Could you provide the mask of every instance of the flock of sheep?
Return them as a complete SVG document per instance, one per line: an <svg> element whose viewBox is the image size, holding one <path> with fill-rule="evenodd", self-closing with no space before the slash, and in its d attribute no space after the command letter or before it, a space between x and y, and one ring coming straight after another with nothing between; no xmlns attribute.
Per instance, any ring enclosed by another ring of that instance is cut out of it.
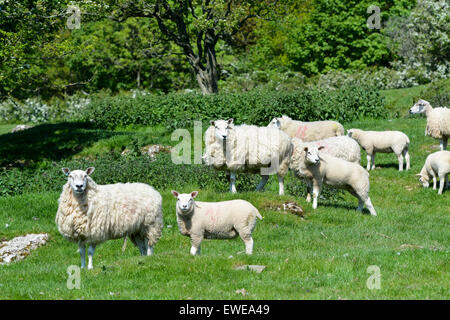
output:
<svg viewBox="0 0 450 320"><path fill-rule="evenodd" d="M304 179L308 191L306 200L310 203L312 190L313 209L317 209L317 200L323 183L346 190L358 199L358 210L362 211L364 204L372 215L377 216L369 195L369 171L375 167L374 161L376 153L396 153L399 165L399 171L403 171L403 161L406 160L406 170L410 169L409 139L404 133L397 131L365 131L358 129L349 129L346 136L342 124L332 121L300 122L283 115L271 121L267 127L248 125L234 125L233 119L211 121L211 125L205 133L205 152L202 158L205 164L219 170L230 171L230 192L236 192L235 181L237 172L261 173L262 179L256 190L263 189L270 175L278 174L279 195L284 195L284 177L290 168L297 177ZM93 268L93 255L97 245L110 239L129 238L140 251L141 255L151 255L155 245L161 237L163 225L162 200L160 193L150 186L142 183L99 185L90 177L95 168L90 167L86 171L62 169L68 179L59 198L59 205L55 220L59 231L67 240L78 243L82 267L85 268L85 251L88 244L88 269ZM191 255L199 254L201 242L205 238L225 239L240 236L244 243L246 254L252 254L253 248L252 232L258 219L262 219L258 209L244 199L218 202L202 202L193 200L199 192L181 194L172 190L172 195L177 199L175 209L180 234L191 237ZM423 187L427 187L432 177L434 190L440 178L439 195L443 192L450 170L450 151L446 151L447 141L450 134L450 108L432 108L428 102L420 100L410 109L410 113L425 113L427 117L426 134L440 140L441 151L429 154L419 175ZM360 146L367 152L367 170L360 165Z"/></svg>

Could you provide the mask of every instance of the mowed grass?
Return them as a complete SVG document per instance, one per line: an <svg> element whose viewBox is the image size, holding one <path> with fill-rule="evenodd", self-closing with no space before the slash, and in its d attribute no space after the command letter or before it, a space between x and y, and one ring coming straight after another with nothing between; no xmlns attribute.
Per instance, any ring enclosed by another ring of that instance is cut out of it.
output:
<svg viewBox="0 0 450 320"><path fill-rule="evenodd" d="M121 251L123 240L113 240L98 246L94 258L94 269L81 271L81 289L69 290L67 268L71 265L81 265L76 245L63 239L54 223L59 193L47 192L0 198L0 238L8 239L28 233L48 232L51 238L47 245L36 250L23 261L0 266L0 299L449 299L449 259L450 189L439 197L436 190L422 188L415 177L429 153L437 150L438 141L424 136L425 118L385 120L363 120L343 125L347 129L353 127L377 130L400 130L409 135L412 170L405 172L397 172L397 160L394 154L378 154L375 161L377 168L370 172L371 189L370 196L379 216L375 217L355 211L358 201L347 193L338 201L320 199L318 209L314 211L304 199L291 196L278 197L276 179L272 177L265 192L238 193L234 195L209 189L201 190L197 200L214 201L241 198L253 202L265 219L258 221L254 234L254 253L251 257L243 254L244 244L239 238L228 240L205 240L202 245L202 256L191 257L189 253L190 239L179 234L175 216L175 200L168 190L159 190L163 197L164 228L162 237L156 246L154 256L141 258L130 241L125 252ZM306 212L305 218L268 209L274 204L280 204L288 200L294 200L303 206ZM371 274L366 271L372 265L379 266L381 277L381 289L370 290L366 283ZM261 274L233 269L244 264L255 264L267 266ZM109 143L99 142L90 146L98 151ZM248 293L244 296L235 291L243 288ZM198 188L193 186L179 191L188 192ZM366 164L365 152L362 152L362 166ZM288 175L286 185L295 177ZM105 139L112 139L109 134Z"/></svg>

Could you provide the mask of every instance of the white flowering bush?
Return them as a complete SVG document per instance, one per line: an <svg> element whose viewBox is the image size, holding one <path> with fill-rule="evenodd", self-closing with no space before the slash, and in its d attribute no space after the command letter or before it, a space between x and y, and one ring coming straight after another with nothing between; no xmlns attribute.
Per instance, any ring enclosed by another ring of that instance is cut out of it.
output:
<svg viewBox="0 0 450 320"><path fill-rule="evenodd" d="M384 33L388 36L390 48L401 58L392 64L393 68L405 79L412 79L413 82L418 84L430 82L439 79L444 79L449 78L450 66L448 57L450 56L450 42L449 38L450 26L450 5L448 0L418 0L416 6L411 12L410 16L400 17L391 17L387 23Z"/></svg>

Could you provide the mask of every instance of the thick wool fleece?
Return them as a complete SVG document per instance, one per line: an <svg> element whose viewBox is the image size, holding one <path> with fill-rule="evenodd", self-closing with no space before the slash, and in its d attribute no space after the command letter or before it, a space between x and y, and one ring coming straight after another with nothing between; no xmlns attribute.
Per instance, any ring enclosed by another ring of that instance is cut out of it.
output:
<svg viewBox="0 0 450 320"><path fill-rule="evenodd" d="M227 138L225 142L217 139L215 135L215 130L214 126L209 127L205 133L205 142L206 148L204 158L206 164L213 166L217 169L228 170L234 172L244 171L258 173L262 167L268 167L273 159L272 158L278 154L278 167L276 173L283 177L289 169L289 159L292 151L291 140L288 135L275 128L241 125L239 126L234 126L229 130Z"/></svg>
<svg viewBox="0 0 450 320"><path fill-rule="evenodd" d="M425 113L427 118L426 135L427 135L436 139L441 139L450 137L450 109L441 107L437 108L432 108L430 107L426 109Z"/></svg>
<svg viewBox="0 0 450 320"><path fill-rule="evenodd" d="M321 121L305 122L294 120L286 116L284 116L278 119L281 125L280 129L288 134L292 138L296 137L300 139L305 142L314 141L331 137L344 135L345 132L343 126L339 122L333 121Z"/></svg>
<svg viewBox="0 0 450 320"><path fill-rule="evenodd" d="M332 137L316 141L308 142L303 142L301 139L293 138L292 141L294 148L302 148L311 146L324 147L320 152L325 153L341 159L346 160L351 162L360 163L361 157L361 153L359 144L353 139L349 137L345 136L338 136L336 137Z"/></svg>
<svg viewBox="0 0 450 320"><path fill-rule="evenodd" d="M352 134L352 138L356 140L361 146L369 155L375 152L386 153L394 153L398 155L402 154L403 151L408 149L410 141L406 134L399 131L365 131L358 129L351 129L353 133Z"/></svg>
<svg viewBox="0 0 450 320"><path fill-rule="evenodd" d="M99 244L107 240L122 238L127 236L146 239L151 247L160 239L163 227L162 208L162 197L156 190L146 184L136 183L105 185L98 185L88 176L87 188L81 196L75 195L68 182L63 186L63 190L59 200L59 205L55 220L59 231L67 240L78 243Z"/></svg>

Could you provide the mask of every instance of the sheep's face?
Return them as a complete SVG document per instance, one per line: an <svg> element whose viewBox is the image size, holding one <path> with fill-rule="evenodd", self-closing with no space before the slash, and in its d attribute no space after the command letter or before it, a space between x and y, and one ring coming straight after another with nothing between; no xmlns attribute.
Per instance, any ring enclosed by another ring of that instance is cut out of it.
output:
<svg viewBox="0 0 450 320"><path fill-rule="evenodd" d="M234 127L233 122L233 118L226 120L219 120L211 121L210 124L215 127L215 135L217 139L222 140L226 140L228 136L229 130L233 128Z"/></svg>
<svg viewBox="0 0 450 320"><path fill-rule="evenodd" d="M176 205L179 210L182 214L186 213L190 213L193 209L195 205L194 198L198 195L198 191L194 191L188 194L179 194L177 191L173 190L171 192L173 196L177 199Z"/></svg>
<svg viewBox="0 0 450 320"><path fill-rule="evenodd" d="M63 173L67 176L68 176L68 181L70 186L75 194L83 194L86 189L87 185L87 177L93 172L95 168L91 167L86 170L87 171L80 170L76 170L70 171L70 169L66 168L62 168Z"/></svg>
<svg viewBox="0 0 450 320"><path fill-rule="evenodd" d="M317 165L321 162L320 161L319 151L323 149L325 147L323 146L318 147L314 146L312 147L306 147L304 148L305 154L305 162L312 164Z"/></svg>
<svg viewBox="0 0 450 320"><path fill-rule="evenodd" d="M416 175L419 176L419 181L422 185L423 187L428 188L429 186L429 182L428 177L419 173L419 174Z"/></svg>
<svg viewBox="0 0 450 320"><path fill-rule="evenodd" d="M281 127L281 123L279 119L280 118L275 118L269 123L268 127L271 127L280 129Z"/></svg>
<svg viewBox="0 0 450 320"><path fill-rule="evenodd" d="M409 111L410 114L417 114L425 112L426 107L430 105L429 102L421 99L411 107Z"/></svg>
<svg viewBox="0 0 450 320"><path fill-rule="evenodd" d="M351 138L352 138L355 131L353 130L355 129L348 129L347 132L347 136Z"/></svg>

